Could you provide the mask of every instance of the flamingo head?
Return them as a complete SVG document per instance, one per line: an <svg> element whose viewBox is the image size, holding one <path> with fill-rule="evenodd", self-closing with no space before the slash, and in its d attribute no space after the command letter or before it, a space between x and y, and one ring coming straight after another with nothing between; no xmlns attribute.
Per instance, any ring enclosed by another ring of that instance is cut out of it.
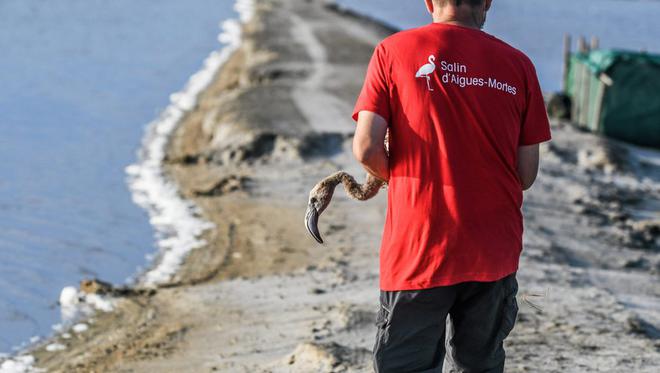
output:
<svg viewBox="0 0 660 373"><path fill-rule="evenodd" d="M308 231L315 239L318 243L323 243L318 227L318 220L320 216L328 206L332 198L334 191L334 185L324 180L315 186L309 194L309 198L308 205L305 217L305 225Z"/></svg>
<svg viewBox="0 0 660 373"><path fill-rule="evenodd" d="M434 55L430 55L429 58L429 62L433 63L434 61L435 63L436 57Z"/></svg>

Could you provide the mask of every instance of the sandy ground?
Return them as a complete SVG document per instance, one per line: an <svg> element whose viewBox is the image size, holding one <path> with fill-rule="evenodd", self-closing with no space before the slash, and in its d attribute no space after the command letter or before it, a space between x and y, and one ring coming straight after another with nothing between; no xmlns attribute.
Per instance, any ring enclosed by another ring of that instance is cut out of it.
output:
<svg viewBox="0 0 660 373"><path fill-rule="evenodd" d="M393 31L370 21L328 8L320 1L260 0L255 19L245 27L245 43L227 64L171 139L167 168L185 196L195 201L217 228L206 235L208 246L191 253L175 281L152 294L121 298L116 312L96 314L85 333L75 333L70 339L55 338L68 349L55 353L40 348L33 352L39 366L53 372L372 372L370 357L376 330L373 324L378 304L378 249L386 208L386 193L359 205L340 191L321 218L320 229L327 243L321 246L308 236L303 225L308 190L321 178L341 168L363 179L364 173L349 154L353 124L349 116L374 44ZM543 146L543 166L536 186L525 196L525 249L519 274L521 293L545 293L545 298L535 299L543 311L522 305L517 326L507 341L507 372L656 372L660 363L660 255L659 236L660 167L656 151L646 155L629 146L609 142L560 123L553 124L554 141Z"/></svg>

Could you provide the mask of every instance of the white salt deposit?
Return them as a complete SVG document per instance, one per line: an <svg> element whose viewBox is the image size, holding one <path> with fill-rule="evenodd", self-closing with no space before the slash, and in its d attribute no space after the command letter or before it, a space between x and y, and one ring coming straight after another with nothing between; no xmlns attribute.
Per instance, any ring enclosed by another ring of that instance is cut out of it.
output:
<svg viewBox="0 0 660 373"><path fill-rule="evenodd" d="M83 298L85 303L91 306L93 309L105 312L110 312L114 310L114 302L112 299L108 298L95 294L86 294Z"/></svg>
<svg viewBox="0 0 660 373"><path fill-rule="evenodd" d="M69 286L62 289L59 299L59 302L62 307L72 306L80 302L78 291L75 287Z"/></svg>
<svg viewBox="0 0 660 373"><path fill-rule="evenodd" d="M167 178L163 171L162 165L169 136L187 112L194 108L198 96L212 81L217 71L229 57L240 46L241 32L241 22L247 22L253 15L253 0L236 0L235 9L240 15L240 21L230 20L222 23L222 31L218 38L225 46L222 50L213 52L207 57L201 70L191 76L183 90L170 96L170 104L157 119L147 126L141 148L138 153L138 163L126 167L128 183L132 192L134 202L149 212L150 222L154 227L158 250L158 263L142 277L145 285L155 285L169 281L189 252L204 245L205 241L199 238L203 232L213 227L213 224L200 217L201 212L195 204L182 198L173 182Z"/></svg>
<svg viewBox="0 0 660 373"><path fill-rule="evenodd" d="M53 343L51 344L50 344L45 347L46 351L51 352L53 352L62 351L66 349L66 346L62 344L58 343Z"/></svg>
<svg viewBox="0 0 660 373"><path fill-rule="evenodd" d="M80 311L80 295L78 294L78 290L74 287L69 286L62 289L59 300L61 316L62 320L71 320L77 317ZM54 326L54 330L59 331L55 327L61 328L61 325Z"/></svg>
<svg viewBox="0 0 660 373"><path fill-rule="evenodd" d="M38 369L33 367L35 360L33 356L29 355L22 355L3 361L0 365L0 373L31 373L46 372L42 369Z"/></svg>
<svg viewBox="0 0 660 373"><path fill-rule="evenodd" d="M240 21L243 23L248 23L254 14L254 0L237 0L234 6L234 8L239 14Z"/></svg>
<svg viewBox="0 0 660 373"><path fill-rule="evenodd" d="M82 333L88 330L88 325L84 323L78 323L72 327L72 330L76 333Z"/></svg>
<svg viewBox="0 0 660 373"><path fill-rule="evenodd" d="M59 300L62 320L64 324L68 325L75 320L90 315L95 311L110 312L114 310L114 300L110 298L101 296L97 294L86 294L77 290L75 287L70 286L62 289ZM52 327L56 332L60 332L65 328L59 324Z"/></svg>

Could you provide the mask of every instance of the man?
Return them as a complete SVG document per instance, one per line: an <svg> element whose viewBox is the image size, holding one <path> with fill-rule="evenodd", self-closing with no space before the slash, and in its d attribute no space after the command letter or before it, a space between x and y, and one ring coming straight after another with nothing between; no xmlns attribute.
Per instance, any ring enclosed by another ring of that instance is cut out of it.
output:
<svg viewBox="0 0 660 373"><path fill-rule="evenodd" d="M540 143L550 139L549 123L534 66L524 54L481 30L492 0L425 0L434 22L416 29L400 32L381 42L375 50L353 116L357 121L353 150L356 157L371 174L389 182L388 207L380 251L380 309L377 320L378 331L373 353L376 372L441 372L446 356L454 372L503 372L505 356L502 342L513 328L518 309L515 297L517 290L516 273L522 246L523 221L521 211L524 190L530 188L537 175ZM390 132L389 159L382 146L387 128ZM445 336L449 353L445 356Z"/></svg>

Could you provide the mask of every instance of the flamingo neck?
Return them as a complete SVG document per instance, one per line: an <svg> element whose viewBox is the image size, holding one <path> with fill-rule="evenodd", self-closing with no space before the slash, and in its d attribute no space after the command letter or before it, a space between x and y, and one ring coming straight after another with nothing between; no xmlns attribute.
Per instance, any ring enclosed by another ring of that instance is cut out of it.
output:
<svg viewBox="0 0 660 373"><path fill-rule="evenodd" d="M347 191L351 189L356 187L360 187L360 183L359 185L356 180L349 174L345 172L341 174L341 179L340 181L344 186Z"/></svg>

